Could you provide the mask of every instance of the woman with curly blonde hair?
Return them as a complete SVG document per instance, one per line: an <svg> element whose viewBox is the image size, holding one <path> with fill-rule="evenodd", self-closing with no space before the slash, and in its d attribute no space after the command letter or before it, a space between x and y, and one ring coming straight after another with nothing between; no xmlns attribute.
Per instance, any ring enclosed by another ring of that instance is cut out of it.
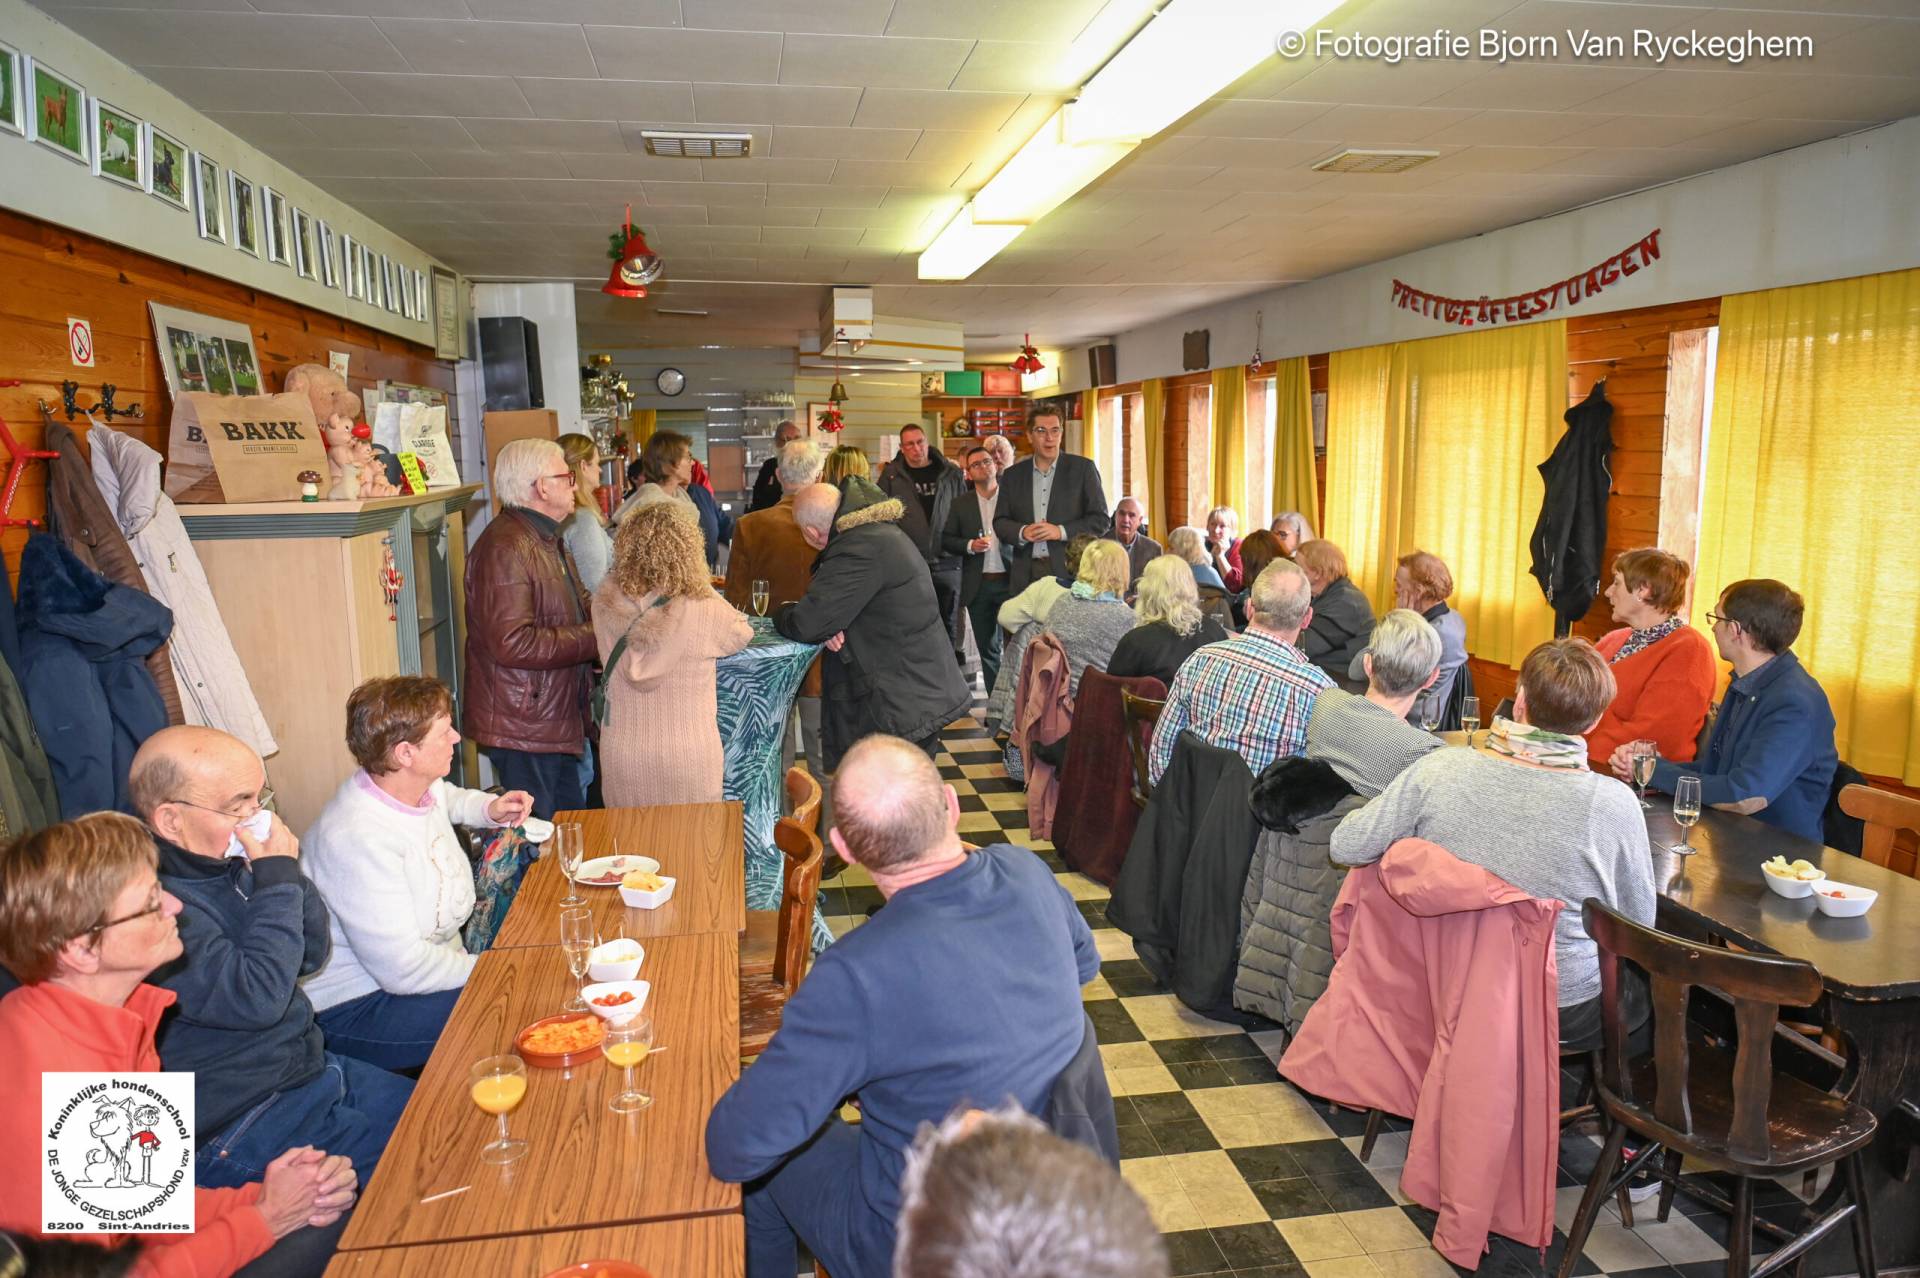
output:
<svg viewBox="0 0 1920 1278"><path fill-rule="evenodd" d="M700 529L662 501L631 512L614 537L613 565L594 597L593 618L606 686L606 716L601 725L601 767L605 803L611 807L719 801L722 796L723 751L718 729L716 660L744 649L753 638L752 625L711 587Z"/></svg>

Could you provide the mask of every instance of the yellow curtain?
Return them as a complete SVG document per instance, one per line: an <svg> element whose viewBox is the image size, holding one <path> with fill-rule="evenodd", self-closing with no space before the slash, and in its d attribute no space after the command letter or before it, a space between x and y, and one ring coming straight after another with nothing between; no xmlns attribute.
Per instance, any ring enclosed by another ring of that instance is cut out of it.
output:
<svg viewBox="0 0 1920 1278"><path fill-rule="evenodd" d="M656 429L656 409L635 409L630 412L629 435L636 450L645 444Z"/></svg>
<svg viewBox="0 0 1920 1278"><path fill-rule="evenodd" d="M1312 525L1318 523L1310 377L1305 356L1277 361L1272 394L1275 398L1275 434L1272 443L1272 514L1300 511Z"/></svg>
<svg viewBox="0 0 1920 1278"><path fill-rule="evenodd" d="M1230 507L1243 520L1247 519L1248 503L1245 427L1246 411L1246 366L1238 364L1211 371L1212 458L1211 478L1214 505Z"/></svg>
<svg viewBox="0 0 1920 1278"><path fill-rule="evenodd" d="M1080 437L1081 455L1098 462L1100 455L1100 444L1098 391L1093 388L1081 392L1082 427Z"/></svg>
<svg viewBox="0 0 1920 1278"><path fill-rule="evenodd" d="M1141 382L1143 431L1146 453L1147 491L1144 497L1150 535L1163 544L1170 530L1165 523L1168 515L1164 433L1165 427L1165 388L1163 379L1155 378Z"/></svg>
<svg viewBox="0 0 1920 1278"><path fill-rule="evenodd" d="M1783 580L1806 599L1805 621L1793 650L1819 680L1835 712L1839 755L1861 771L1920 785L1920 538L1920 409L1912 390L1920 375L1920 269L1723 298L1693 607L1696 626L1730 583L1755 576Z"/></svg>
<svg viewBox="0 0 1920 1278"><path fill-rule="evenodd" d="M1397 557L1419 547L1446 561L1458 586L1450 603L1466 620L1469 648L1476 656L1516 667L1534 645L1552 635L1552 616L1529 568L1528 540L1544 494L1537 467L1551 452L1565 408L1566 364L1563 320L1333 354L1329 368L1328 507L1325 534L1346 552L1353 578L1381 612L1390 606Z"/></svg>

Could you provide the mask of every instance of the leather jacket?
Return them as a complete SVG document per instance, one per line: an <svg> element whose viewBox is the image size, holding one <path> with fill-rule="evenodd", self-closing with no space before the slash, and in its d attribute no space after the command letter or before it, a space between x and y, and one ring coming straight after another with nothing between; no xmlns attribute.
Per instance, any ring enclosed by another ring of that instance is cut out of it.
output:
<svg viewBox="0 0 1920 1278"><path fill-rule="evenodd" d="M585 747L589 694L597 651L587 596L581 588L556 524L534 512L508 507L492 520L469 553L465 582L467 616L464 732L480 745L536 753L580 754Z"/></svg>

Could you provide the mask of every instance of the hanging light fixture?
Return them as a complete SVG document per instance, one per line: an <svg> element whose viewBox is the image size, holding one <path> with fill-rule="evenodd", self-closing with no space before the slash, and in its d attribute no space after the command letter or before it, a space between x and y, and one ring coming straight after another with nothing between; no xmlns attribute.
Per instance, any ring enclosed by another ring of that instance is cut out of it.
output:
<svg viewBox="0 0 1920 1278"><path fill-rule="evenodd" d="M1039 373L1044 367L1037 350L1031 343L1030 333L1026 333L1019 357L1014 360L1011 366L1013 370L1024 376L1028 376Z"/></svg>
<svg viewBox="0 0 1920 1278"><path fill-rule="evenodd" d="M610 235L609 256L614 263L602 292L615 297L640 298L647 296L646 285L660 278L664 271L664 261L648 247L643 231L634 228L631 222L631 208L628 204L623 229Z"/></svg>

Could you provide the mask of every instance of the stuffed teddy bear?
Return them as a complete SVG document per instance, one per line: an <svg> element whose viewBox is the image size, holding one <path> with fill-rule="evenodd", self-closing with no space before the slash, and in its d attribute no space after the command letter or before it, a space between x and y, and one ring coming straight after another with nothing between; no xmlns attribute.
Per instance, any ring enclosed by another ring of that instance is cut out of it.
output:
<svg viewBox="0 0 1920 1278"><path fill-rule="evenodd" d="M398 490L386 480L379 467L371 462L370 431L354 421L362 409L360 398L349 390L345 379L325 365L303 364L290 369L284 380L285 392L307 394L326 448L331 474L330 501L395 495Z"/></svg>

